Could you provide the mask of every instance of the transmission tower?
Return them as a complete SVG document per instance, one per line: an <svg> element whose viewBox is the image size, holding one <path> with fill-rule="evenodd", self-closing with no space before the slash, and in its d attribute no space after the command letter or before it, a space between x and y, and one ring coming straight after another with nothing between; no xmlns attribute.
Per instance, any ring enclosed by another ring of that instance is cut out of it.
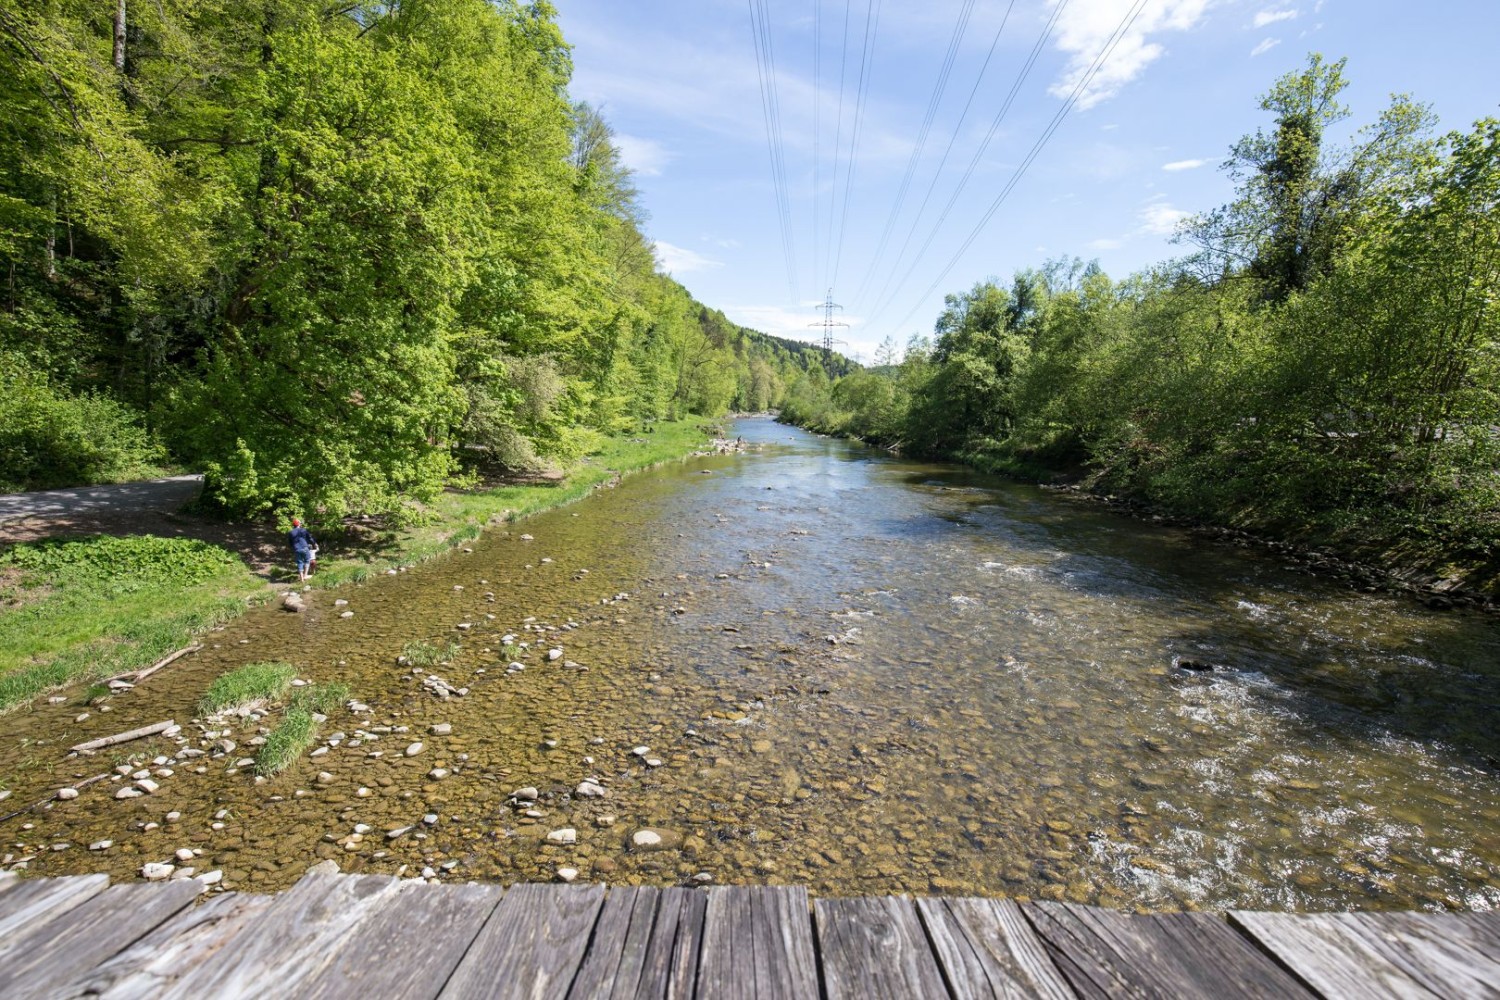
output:
<svg viewBox="0 0 1500 1000"><path fill-rule="evenodd" d="M836 327L849 327L849 323L834 320L834 309L843 310L843 306L833 302L831 287L822 306L824 316L822 321L809 324L810 327L819 327L823 328L822 348L825 354L825 361L832 355L833 344L844 344L844 341L834 339L833 332Z"/></svg>

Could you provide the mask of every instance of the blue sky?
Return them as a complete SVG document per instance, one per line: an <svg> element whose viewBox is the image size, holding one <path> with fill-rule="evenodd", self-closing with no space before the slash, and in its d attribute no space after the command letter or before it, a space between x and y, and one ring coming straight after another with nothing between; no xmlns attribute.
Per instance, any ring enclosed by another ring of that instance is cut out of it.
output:
<svg viewBox="0 0 1500 1000"><path fill-rule="evenodd" d="M588 0L555 0L574 56L573 96L603 108L639 187L662 265L704 302L747 326L810 341L826 290L843 306L845 350L870 360L883 336L930 332L944 295L1062 254L1096 260L1117 278L1183 252L1168 241L1177 220L1227 201L1231 188L1219 168L1235 138L1268 123L1257 99L1279 75L1304 65L1309 52L1347 58L1349 129L1372 122L1394 92L1408 93L1432 106L1445 131L1500 112L1500 74L1493 47L1500 38L1500 3L1488 0L1148 0L1092 77L1085 77L1137 0ZM766 130L752 12L763 9L779 109L783 194L778 196ZM954 37L954 58L923 145L918 140ZM1073 106L1040 149L1036 144L1072 98ZM864 52L865 99L857 99ZM911 170L900 211L897 193ZM1021 70L1040 41L1030 73Z"/></svg>

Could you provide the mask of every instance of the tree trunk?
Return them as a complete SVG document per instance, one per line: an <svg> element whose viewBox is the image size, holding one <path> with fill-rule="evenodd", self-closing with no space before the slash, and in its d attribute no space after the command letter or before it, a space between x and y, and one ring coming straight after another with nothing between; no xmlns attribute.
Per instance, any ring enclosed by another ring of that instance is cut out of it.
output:
<svg viewBox="0 0 1500 1000"><path fill-rule="evenodd" d="M114 24L113 66L116 70L123 72L125 65L126 33L126 0L118 0Z"/></svg>

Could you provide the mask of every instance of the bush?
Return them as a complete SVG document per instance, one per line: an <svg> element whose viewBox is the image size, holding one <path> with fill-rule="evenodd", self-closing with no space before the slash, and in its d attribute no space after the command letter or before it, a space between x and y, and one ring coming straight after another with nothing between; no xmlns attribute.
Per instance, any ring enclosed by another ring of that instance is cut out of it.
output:
<svg viewBox="0 0 1500 1000"><path fill-rule="evenodd" d="M0 356L0 491L19 491L125 481L157 474L164 455L129 408L101 395L68 396L51 385L44 376L13 357Z"/></svg>

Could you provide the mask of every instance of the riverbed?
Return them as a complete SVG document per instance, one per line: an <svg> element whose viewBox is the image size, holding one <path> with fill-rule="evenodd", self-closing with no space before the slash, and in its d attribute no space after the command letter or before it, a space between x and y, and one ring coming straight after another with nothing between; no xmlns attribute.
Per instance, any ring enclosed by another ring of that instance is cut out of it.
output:
<svg viewBox="0 0 1500 1000"><path fill-rule="evenodd" d="M1500 901L1500 629L1492 615L1428 609L1401 597L1355 592L1283 566L1273 558L948 465L920 464L755 418L734 427L751 449L641 473L572 506L492 529L451 556L339 590L310 592L305 613L260 608L209 637L207 646L77 722L80 695L5 717L0 762L15 807L117 766L167 772L153 794L118 801L121 774L0 824L9 864L48 874L102 871L133 879L148 861L223 873L220 887L279 890L321 858L349 871L508 882L577 877L619 884L802 883L821 895L910 892L1058 899L1140 909L1496 908ZM219 673L262 659L290 661L307 681L347 683L360 711L338 709L321 727L318 749L275 778L257 781L244 756L277 714L223 723L191 721L201 693ZM72 742L172 717L185 726L179 742L158 738L84 760L64 756ZM415 643L456 648L446 663L418 668L398 660ZM466 693L440 697L428 675Z"/></svg>

